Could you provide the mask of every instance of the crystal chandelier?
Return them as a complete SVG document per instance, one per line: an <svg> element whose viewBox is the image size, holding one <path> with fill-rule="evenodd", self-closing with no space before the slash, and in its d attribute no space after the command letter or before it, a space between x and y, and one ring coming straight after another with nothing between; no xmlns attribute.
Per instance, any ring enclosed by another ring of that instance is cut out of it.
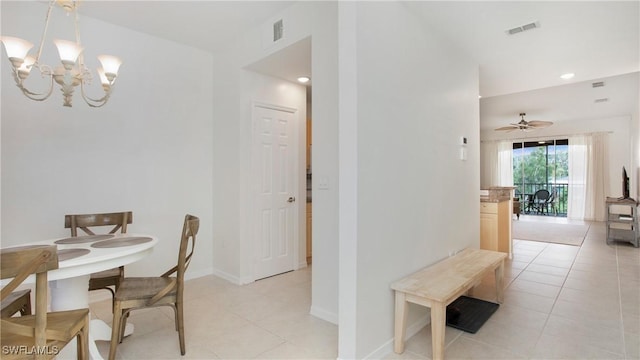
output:
<svg viewBox="0 0 640 360"><path fill-rule="evenodd" d="M63 106L71 107L73 94L76 87L80 86L82 98L91 107L100 107L107 103L111 93L122 60L114 56L104 55L97 56L103 68L98 68L97 72L100 78L104 92L104 97L97 99L90 98L85 92L85 86L91 83L93 76L89 69L85 66L82 53L83 49L80 44L77 7L79 1L73 0L51 0L47 11L43 33L36 58L27 54L33 46L31 42L18 38L6 36L0 37L12 66L13 76L17 86L27 98L37 101L42 101L48 99L52 93L54 82L60 85L64 100ZM76 41L54 40L59 53L61 64L53 70L49 65L40 63L42 51L52 9L56 3L64 9L68 15L74 15ZM24 82L34 68L38 70L43 78L49 81L49 88L42 93L34 92L26 88Z"/></svg>

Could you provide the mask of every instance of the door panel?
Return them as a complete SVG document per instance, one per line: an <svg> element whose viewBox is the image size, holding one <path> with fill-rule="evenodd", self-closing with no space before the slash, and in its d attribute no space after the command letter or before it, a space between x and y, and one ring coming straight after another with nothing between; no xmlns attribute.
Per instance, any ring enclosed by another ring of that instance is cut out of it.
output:
<svg viewBox="0 0 640 360"><path fill-rule="evenodd" d="M257 214L255 218L257 222L255 268L255 278L258 279L289 271L294 269L294 256L293 245L295 240L294 219L297 209L297 202L289 199L295 199L295 190L292 185L296 183L296 172L293 165L297 153L293 136L295 132L295 114L290 111L283 111L272 108L255 105L254 110L254 148L259 153L254 155L254 159L258 159L259 163L255 168L257 186L259 190L256 194Z"/></svg>

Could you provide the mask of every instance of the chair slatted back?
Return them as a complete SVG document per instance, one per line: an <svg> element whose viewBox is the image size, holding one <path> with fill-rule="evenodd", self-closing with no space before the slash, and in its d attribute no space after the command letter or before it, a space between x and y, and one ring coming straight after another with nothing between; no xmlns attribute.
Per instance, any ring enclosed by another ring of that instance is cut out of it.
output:
<svg viewBox="0 0 640 360"><path fill-rule="evenodd" d="M178 291L181 291L185 273L190 263L195 247L196 238L199 228L199 218L195 216L187 214L184 221L181 238L178 259L178 264L160 276L166 277L174 273L178 273L176 274L178 285Z"/></svg>
<svg viewBox="0 0 640 360"><path fill-rule="evenodd" d="M175 281L170 284L150 299L148 303L152 304L159 300L174 289L176 289L178 302L182 302L182 298L184 289L184 275L189 265L194 251L196 238L199 228L199 218L195 216L187 214L184 221L180 244L178 260L178 264L161 275L161 277L168 277L175 273L176 273ZM189 253L187 256L188 249L190 249Z"/></svg>
<svg viewBox="0 0 640 360"><path fill-rule="evenodd" d="M46 343L47 311L48 286L47 279L47 271L57 269L58 265L57 247L54 245L49 246L45 246L14 248L1 249L0 254L0 277L3 279L13 278L10 283L0 290L0 299L4 299L10 295L30 274L36 274L36 307L35 311L36 323L35 329L22 325L14 324L2 319L2 327L7 331L34 337L36 346L44 347Z"/></svg>
<svg viewBox="0 0 640 360"><path fill-rule="evenodd" d="M78 228L88 235L96 235L90 228L92 227L113 226L113 228L107 233L113 234L120 230L121 233L126 233L127 229L127 225L132 223L133 217L131 210L124 212L109 213L93 214L79 214L65 215L65 228L69 228L71 231L71 236L78 236Z"/></svg>
<svg viewBox="0 0 640 360"><path fill-rule="evenodd" d="M178 277L184 277L184 273L187 269L190 263L194 251L196 238L199 228L199 218L195 216L187 214L185 217L182 234L180 245L178 264ZM189 254L187 256L187 250L190 248ZM189 248L189 242L191 245Z"/></svg>

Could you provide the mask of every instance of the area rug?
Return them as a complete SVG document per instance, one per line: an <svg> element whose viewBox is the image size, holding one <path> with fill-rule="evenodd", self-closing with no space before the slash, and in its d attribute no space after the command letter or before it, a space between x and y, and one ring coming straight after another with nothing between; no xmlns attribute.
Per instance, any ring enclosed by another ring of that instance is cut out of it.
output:
<svg viewBox="0 0 640 360"><path fill-rule="evenodd" d="M589 228L589 224L562 224L539 222L520 221L516 220L512 222L512 239L527 240L555 243L579 246L582 244L587 232Z"/></svg>

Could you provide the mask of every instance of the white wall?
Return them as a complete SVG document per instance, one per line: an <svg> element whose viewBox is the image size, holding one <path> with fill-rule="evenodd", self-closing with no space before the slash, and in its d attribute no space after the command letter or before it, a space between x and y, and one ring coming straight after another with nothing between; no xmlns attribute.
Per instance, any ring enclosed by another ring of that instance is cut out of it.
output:
<svg viewBox="0 0 640 360"><path fill-rule="evenodd" d="M337 207L338 192L337 183L337 95L336 86L337 72L336 35L336 4L332 2L298 2L262 24L258 24L236 40L236 48L214 55L214 77L216 85L214 92L214 169L225 169L225 176L214 180L214 259L215 273L235 282L245 283L253 280L251 249L252 245L250 183L250 105L254 100L278 103L285 106L303 108L305 104L295 105L303 89L293 90L292 84L242 70L242 68L309 36L312 38L313 123L313 178L326 177L331 187L327 190L313 189L313 245L312 314L337 323L338 304L337 229L338 220ZM272 46L263 43L264 31L271 31L271 24L277 19L283 19L285 28L285 38ZM277 94L276 89L282 86L288 87L296 100ZM299 198L305 198L304 176L302 172ZM304 227L300 229L301 243L299 250L304 249ZM300 130L304 131L306 125L302 113ZM304 218L304 206L299 215ZM304 136L299 138L304 145ZM304 160L304 150L300 153Z"/></svg>
<svg viewBox="0 0 640 360"><path fill-rule="evenodd" d="M347 44L355 38L356 51L341 52L340 73L352 77L353 81L341 81L341 100L357 99L356 109L341 108L341 129L350 129L344 122L355 125L356 157L340 154L341 170L351 163L357 170L357 174L339 174L353 177L357 183L357 208L341 220L355 214L357 223L355 231L341 233L341 249L351 246L356 252L351 259L341 257L341 290L351 288L345 281L350 281L356 300L340 297L340 305L353 306L357 313L350 318L355 324L355 333L342 335L343 321L341 317L340 358L377 358L390 352L392 344L394 299L390 283L448 256L449 251L479 246L479 137L478 68L467 57L433 35L429 28L400 3L386 2L359 2L342 8L341 15L356 23L352 27L341 19L339 39ZM411 311L409 327L426 323L426 310ZM459 160L460 139L463 135L468 138L468 161ZM342 268L351 269L348 261L355 261L356 269L343 278Z"/></svg>
<svg viewBox="0 0 640 360"><path fill-rule="evenodd" d="M609 167L608 196L621 196L621 182L620 175L622 166L631 169L632 157L631 145L634 134L632 130L633 117L631 115L623 116L601 119L577 119L570 121L557 122L550 127L529 133L524 137L518 132L503 133L491 130L481 131L482 141L490 141L508 139L514 141L521 141L525 139L532 141L542 139L566 138L571 135L584 134L598 132L609 132L609 140L608 159ZM489 167L486 157L481 155L481 167ZM482 183L490 186L489 180L483 177ZM481 172L484 177L486 172Z"/></svg>
<svg viewBox="0 0 640 360"><path fill-rule="evenodd" d="M212 273L212 180L214 176L212 165L212 55L202 51L85 17L80 17L80 30L88 65L95 70L97 53L109 53L120 56L124 61L110 102L102 108L92 109L85 105L77 89L72 108L64 108L58 87L47 102L35 102L23 97L10 76L10 65L3 50L0 72L2 77L1 94L2 157L1 172L2 246L15 245L70 234L63 226L64 215L68 213L101 212L132 210L135 216L129 231L158 235L160 240L152 256L126 267L128 275L159 274L175 263L182 222L186 212L200 217L201 223L196 252L187 276L191 277ZM18 36L39 44L47 4L39 2L1 2L2 34ZM49 41L55 37L74 39L71 28L62 33L60 25L72 22L56 9L49 30ZM55 66L56 49L47 44L45 62ZM98 81L89 88L90 96L99 97L101 90Z"/></svg>

